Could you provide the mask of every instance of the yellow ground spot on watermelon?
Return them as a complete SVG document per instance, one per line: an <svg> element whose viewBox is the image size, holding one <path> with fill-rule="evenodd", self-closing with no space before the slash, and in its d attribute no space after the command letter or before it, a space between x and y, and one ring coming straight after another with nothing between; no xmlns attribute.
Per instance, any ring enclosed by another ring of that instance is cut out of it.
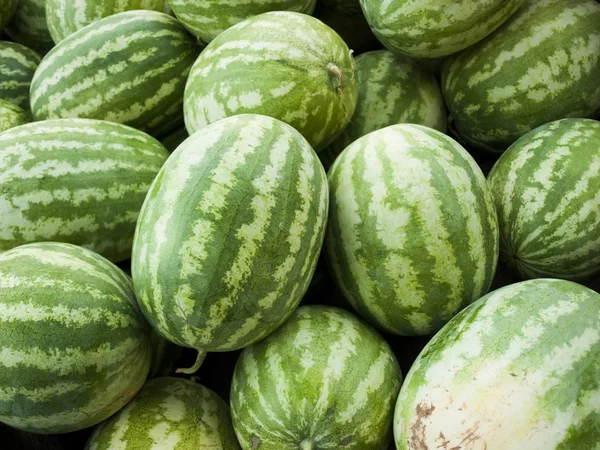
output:
<svg viewBox="0 0 600 450"><path fill-rule="evenodd" d="M51 386L33 389L28 389L24 387L14 388L16 387L6 387L0 389L0 402L13 402L16 397L23 396L34 402L45 402L50 401L59 396L73 392L82 390L82 387L80 383L67 382L57 382Z"/></svg>

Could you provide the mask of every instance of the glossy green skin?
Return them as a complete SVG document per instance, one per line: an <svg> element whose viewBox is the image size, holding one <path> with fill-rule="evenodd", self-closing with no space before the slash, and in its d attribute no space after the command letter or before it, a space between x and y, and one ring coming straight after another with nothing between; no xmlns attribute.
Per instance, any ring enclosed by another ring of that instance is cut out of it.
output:
<svg viewBox="0 0 600 450"><path fill-rule="evenodd" d="M0 287L0 393L0 421L26 431L41 433L64 433L93 426L111 416L125 405L142 386L147 376L152 355L149 327L137 307L131 279L110 262L90 250L64 243L38 243L18 247L0 254L0 278L5 281Z"/></svg>
<svg viewBox="0 0 600 450"><path fill-rule="evenodd" d="M429 449L440 447L496 450L517 449L540 450L596 450L600 441L600 416L598 412L600 393L600 294L580 285L564 280L538 279L509 285L488 294L460 313L431 340L418 357L407 376L397 400L394 423L395 442L398 450Z"/></svg>
<svg viewBox="0 0 600 450"><path fill-rule="evenodd" d="M390 347L377 332L348 312L337 308L319 305L300 307L281 328L262 341L244 350L236 365L231 391L231 404L234 428L243 450L315 450L335 448L370 450L386 450L390 444L393 406L403 378L397 361Z"/></svg>
<svg viewBox="0 0 600 450"><path fill-rule="evenodd" d="M8 101L25 110L29 110L30 105L29 96L31 81L40 62L41 58L36 52L25 46L17 43L6 41L0 41L0 99Z"/></svg>
<svg viewBox="0 0 600 450"><path fill-rule="evenodd" d="M600 272L600 219L597 212L600 207L600 157L597 152L600 139L600 122L589 119L563 119L539 127L517 140L500 158L491 171L488 178L498 213L501 239L501 258L520 273L523 278L553 277L574 280L584 280Z"/></svg>

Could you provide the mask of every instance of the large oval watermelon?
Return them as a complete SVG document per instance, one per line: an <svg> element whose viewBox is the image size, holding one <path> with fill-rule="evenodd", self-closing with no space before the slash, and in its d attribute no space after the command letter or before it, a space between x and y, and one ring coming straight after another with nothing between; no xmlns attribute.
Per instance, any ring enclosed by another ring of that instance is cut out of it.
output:
<svg viewBox="0 0 600 450"><path fill-rule="evenodd" d="M1 98L0 99L0 133L9 129L28 123L30 119L28 115L24 110L10 102Z"/></svg>
<svg viewBox="0 0 600 450"><path fill-rule="evenodd" d="M34 76L31 88L31 109L36 120L67 118L91 118L126 124L155 136L163 134L175 128L181 123L183 96L186 78L198 52L193 39L174 18L166 14L153 11L140 10L123 12L97 21L72 34L62 41L44 58Z"/></svg>
<svg viewBox="0 0 600 450"><path fill-rule="evenodd" d="M264 340L244 350L236 365L231 391L231 404L234 428L243 450L270 450L293 449L305 450L340 449L385 450L392 440L392 424L394 404L401 384L402 374L393 352L383 338L373 329L342 309L318 305L300 307L282 327Z"/></svg>
<svg viewBox="0 0 600 450"><path fill-rule="evenodd" d="M458 315L438 333L422 352L408 373L397 402L393 425L397 450L431 449L508 450L595 450L600 440L600 295L580 285L564 280L539 279L506 286L484 297Z"/></svg>
<svg viewBox="0 0 600 450"><path fill-rule="evenodd" d="M0 41L0 99L8 101L28 111L30 107L29 94L32 79L41 59L37 53L29 48L17 43L5 41Z"/></svg>
<svg viewBox="0 0 600 450"><path fill-rule="evenodd" d="M498 258L498 226L494 204L483 174L471 156L455 141L438 131L420 125L400 124L370 133L351 144L338 158L329 170L330 212L325 243L329 262L336 281L344 295L359 313L383 330L402 335L429 334L436 331L459 311L486 293L492 282Z"/></svg>
<svg viewBox="0 0 600 450"><path fill-rule="evenodd" d="M501 240L500 250L501 258L526 278L555 277L574 280L586 278L600 272L600 122L589 119L565 119L541 126L516 141L501 157L490 172L489 181L498 212Z"/></svg>
<svg viewBox="0 0 600 450"><path fill-rule="evenodd" d="M121 12L133 10L151 10L168 13L171 11L166 0L50 0L46 0L46 6L47 12L46 16L49 31L55 43L59 42L80 29L92 23L101 19Z"/></svg>
<svg viewBox="0 0 600 450"><path fill-rule="evenodd" d="M113 261L120 261L130 257L136 221L150 185L169 155L165 148L156 140L142 132L120 124L88 119L62 119L32 123L0 133L0 236L0 252L29 242L58 241L85 246Z"/></svg>
<svg viewBox="0 0 600 450"><path fill-rule="evenodd" d="M12 40L33 49L43 55L45 54L55 45L49 32L46 17L46 0L18 0L18 5L16 13L6 30Z"/></svg>
<svg viewBox="0 0 600 450"><path fill-rule="evenodd" d="M593 0L526 0L523 6L498 30L487 38L461 53L448 59L442 72L442 89L451 115L452 127L461 139L473 146L494 151L504 151L517 139L537 126L568 117L592 117L600 109L600 5Z"/></svg>
<svg viewBox="0 0 600 450"><path fill-rule="evenodd" d="M114 450L118 449L157 450L233 450L240 449L232 427L229 407L218 395L203 386L185 379L166 377L148 381L132 401L117 414L97 427L87 443L85 450Z"/></svg>
<svg viewBox="0 0 600 450"><path fill-rule="evenodd" d="M109 417L125 405L142 386L148 373L152 354L149 327L137 307L131 281L120 269L90 250L64 243L39 243L25 245L0 254L0 402L0 421L23 430L44 433L62 433L92 426Z"/></svg>
<svg viewBox="0 0 600 450"><path fill-rule="evenodd" d="M307 15L290 12L272 12L259 15L239 23L222 33L207 46L193 66L185 90L184 110L186 127L190 134L222 118L243 113L253 113L267 115L288 123L298 130L317 151L323 149L339 135L349 122L356 106L357 90L354 59L346 44L335 32L318 20Z"/></svg>
<svg viewBox="0 0 600 450"><path fill-rule="evenodd" d="M305 139L289 125L266 116L240 115L219 121L191 136L169 158L150 189L138 221L133 248L132 273L140 304L148 319L164 337L182 346L198 349L200 353L211 351L229 351L246 346L264 337L283 323L299 303L310 282L321 249L328 209L328 192L326 176L320 161Z"/></svg>
<svg viewBox="0 0 600 450"><path fill-rule="evenodd" d="M405 0L360 0L365 15L375 34L387 48L418 58L433 58L442 57L463 50L484 38L498 28L521 6L524 0L456 0L449 2L434 0L409 1Z"/></svg>

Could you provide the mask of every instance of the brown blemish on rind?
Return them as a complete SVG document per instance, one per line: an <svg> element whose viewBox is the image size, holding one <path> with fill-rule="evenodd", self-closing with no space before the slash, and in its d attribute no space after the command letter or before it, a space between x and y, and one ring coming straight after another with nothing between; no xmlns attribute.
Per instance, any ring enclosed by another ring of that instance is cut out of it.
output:
<svg viewBox="0 0 600 450"><path fill-rule="evenodd" d="M409 447L412 450L429 450L425 440L425 434L427 426L426 423L427 418L431 416L435 408L432 404L429 406L419 402L415 409L416 420L410 427L410 434L408 440Z"/></svg>
<svg viewBox="0 0 600 450"><path fill-rule="evenodd" d="M257 450L261 442L261 439L255 436L251 436L251 440L252 444L251 450Z"/></svg>
<svg viewBox="0 0 600 450"><path fill-rule="evenodd" d="M340 442L340 445L344 447L348 445L349 445L352 440L353 435L350 435L346 437Z"/></svg>

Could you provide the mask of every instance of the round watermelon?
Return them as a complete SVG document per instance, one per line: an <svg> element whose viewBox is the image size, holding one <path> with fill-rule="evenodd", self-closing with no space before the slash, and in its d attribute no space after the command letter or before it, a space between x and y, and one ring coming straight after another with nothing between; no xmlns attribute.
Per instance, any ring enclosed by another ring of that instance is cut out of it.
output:
<svg viewBox="0 0 600 450"><path fill-rule="evenodd" d="M501 153L520 137L535 128L549 122L569 117L593 117L600 109L600 4L593 0L526 0L524 4L502 27L482 41L446 61L442 73L442 90L451 114L452 130L470 146Z"/></svg>
<svg viewBox="0 0 600 450"><path fill-rule="evenodd" d="M7 130L29 122L30 120L29 116L24 110L10 102L6 100L0 98L0 133Z"/></svg>
<svg viewBox="0 0 600 450"><path fill-rule="evenodd" d="M189 137L168 159L152 185L140 214L135 234L132 261L132 275L140 304L147 318L164 337L181 346L197 349L201 355L210 351L229 351L241 348L261 339L281 325L296 307L307 289L316 266L323 239L328 208L328 185L323 167L307 141L292 127L273 118L257 115L239 115L219 121Z"/></svg>
<svg viewBox="0 0 600 450"><path fill-rule="evenodd" d="M397 123L415 123L434 128L442 132L446 132L446 110L439 85L432 72L407 57L395 54L385 49L361 54L356 59L356 68L358 87L358 97L357 106L351 122L335 142L319 155L326 166L330 165L333 161L346 147L359 138L371 132Z"/></svg>
<svg viewBox="0 0 600 450"><path fill-rule="evenodd" d="M55 44L50 34L46 18L46 0L18 0L18 5L17 10L6 31L12 40L33 49L43 55L47 53Z"/></svg>
<svg viewBox="0 0 600 450"><path fill-rule="evenodd" d="M186 379L164 377L148 381L132 401L117 414L97 427L86 445L85 450L107 450L126 449L149 450L153 449L168 450L235 450L239 448L232 426L229 407L217 394L202 386Z"/></svg>
<svg viewBox="0 0 600 450"><path fill-rule="evenodd" d="M600 122L589 119L563 119L539 127L519 139L501 156L489 175L489 182L497 209L500 227L500 254L502 259L526 278L553 277L575 280L588 278L600 271L600 155L598 151L600 140Z"/></svg>
<svg viewBox="0 0 600 450"><path fill-rule="evenodd" d="M209 43L221 33L232 26L244 20L260 14L272 11L289 11L307 14L311 14L315 8L316 0L253 0L238 2L227 0L206 0L199 2L184 0L170 0L170 4L177 19L192 33L204 42Z"/></svg>
<svg viewBox="0 0 600 450"><path fill-rule="evenodd" d="M539 450L594 450L600 441L600 417L598 410L600 403L600 294L570 281L547 279L537 279L514 284L500 289L484 297L459 314L434 337L421 353L407 375L396 404L394 430L396 450L433 449L476 449L499 450L516 449Z"/></svg>
<svg viewBox="0 0 600 450"><path fill-rule="evenodd" d="M231 390L231 405L234 429L243 450L267 450L298 449L303 450L342 449L385 450L392 440L392 424L394 404L400 388L402 376L399 365L390 347L377 332L348 312L334 307L317 305L300 307L282 327L264 340L245 349L236 364Z"/></svg>
<svg viewBox="0 0 600 450"><path fill-rule="evenodd" d="M184 110L186 127L190 134L222 118L245 113L266 115L284 121L298 130L318 152L339 136L350 120L356 107L357 89L354 60L350 51L338 34L318 20L305 14L289 12L269 12L239 23L222 33L207 46L193 66L185 89Z"/></svg>
<svg viewBox="0 0 600 450"><path fill-rule="evenodd" d="M37 53L29 48L17 43L6 41L0 41L0 99L8 101L25 110L29 110L30 106L30 99L29 92L32 79L41 59Z"/></svg>
<svg viewBox="0 0 600 450"><path fill-rule="evenodd" d="M359 313L382 330L401 335L422 335L434 333L458 312L487 292L494 276L498 255L498 224L493 201L484 176L474 160L459 144L439 131L419 125L398 124L373 132L359 139L345 149L329 170L330 212L325 243L328 260L337 284L346 298Z"/></svg>
<svg viewBox="0 0 600 450"><path fill-rule="evenodd" d="M90 250L64 243L36 243L22 246L0 254L0 406L0 421L17 428L37 433L63 433L93 426L111 416L126 404L142 386L147 376L152 355L149 327L137 307L131 280L113 264Z"/></svg>

